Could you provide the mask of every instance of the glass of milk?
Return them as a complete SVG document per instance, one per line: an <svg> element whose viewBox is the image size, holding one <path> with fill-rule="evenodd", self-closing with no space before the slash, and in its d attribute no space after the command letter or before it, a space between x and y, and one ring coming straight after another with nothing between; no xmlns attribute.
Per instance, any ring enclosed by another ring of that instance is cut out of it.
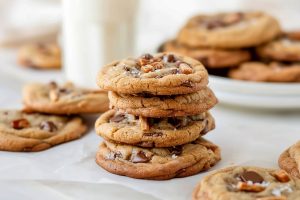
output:
<svg viewBox="0 0 300 200"><path fill-rule="evenodd" d="M63 0L63 35L62 42L64 67L66 79L73 82L78 85L84 87L96 87L96 75L103 65L107 64L115 60L130 56L134 54L135 41L135 20L138 8L138 0Z"/></svg>

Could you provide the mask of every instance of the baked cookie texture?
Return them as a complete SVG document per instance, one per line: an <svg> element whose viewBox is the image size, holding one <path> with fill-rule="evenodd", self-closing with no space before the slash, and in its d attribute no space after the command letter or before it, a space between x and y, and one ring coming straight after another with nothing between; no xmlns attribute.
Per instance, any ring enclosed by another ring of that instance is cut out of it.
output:
<svg viewBox="0 0 300 200"><path fill-rule="evenodd" d="M156 95L168 95L185 94L195 92L205 87L208 83L208 75L206 70L200 62L191 58L177 54L161 53L153 55L146 54L136 59L134 58L130 58L114 62L105 66L98 75L97 82L100 88L124 94L131 94L148 93Z"/></svg>
<svg viewBox="0 0 300 200"><path fill-rule="evenodd" d="M277 20L268 14L261 12L237 12L233 13L223 13L212 15L199 15L191 18L178 34L177 39L179 43L191 47L206 47L230 49L256 46L269 41L281 34L281 29Z"/></svg>
<svg viewBox="0 0 300 200"><path fill-rule="evenodd" d="M300 64L295 63L290 64L286 64L274 62L269 64L267 64L260 62L249 62L243 64L237 68L236 69L232 69L230 70L228 75L229 77L234 79L251 81L264 82L299 82L300 80Z"/></svg>
<svg viewBox="0 0 300 200"><path fill-rule="evenodd" d="M248 50L240 49L225 49L207 48L199 47L193 48L180 44L175 40L171 40L164 43L161 48L161 51L166 52L173 52L181 54L187 56L191 57L199 61L207 68L229 68L237 66L243 62L249 61L251 59L251 55L249 51Z"/></svg>
<svg viewBox="0 0 300 200"><path fill-rule="evenodd" d="M56 114L67 114L96 113L106 112L109 108L109 103L107 95L107 92L99 90L85 89L76 87L70 82L63 85L60 85L54 82L50 82L49 84L35 83L28 84L24 87L23 92L23 102L25 106L25 110L30 111L45 113Z"/></svg>
<svg viewBox="0 0 300 200"><path fill-rule="evenodd" d="M282 153L279 158L279 161L278 161L280 168L281 168L286 171L291 175L295 177L300 178L300 141L297 142L297 143L293 145Z"/></svg>
<svg viewBox="0 0 300 200"><path fill-rule="evenodd" d="M300 60L300 32L290 32L292 33L288 33L277 39L269 42L261 46L257 47L256 51L259 56L265 59L280 61L295 62L299 62Z"/></svg>
<svg viewBox="0 0 300 200"><path fill-rule="evenodd" d="M184 145L167 148L143 148L127 145L116 144L106 141L100 144L100 147L96 157L96 162L104 169L112 173L139 179L143 179L164 180L176 177L184 177L193 175L201 171L207 170L220 160L220 149L212 143L203 139L199 139L195 141Z"/></svg>
<svg viewBox="0 0 300 200"><path fill-rule="evenodd" d="M18 63L23 66L28 67L30 67L40 69L60 69L62 64L61 61L61 51L59 46L55 43L39 43L35 44L28 44L23 46L19 49L18 56Z"/></svg>
<svg viewBox="0 0 300 200"><path fill-rule="evenodd" d="M215 171L211 174L203 178L199 184L196 187L193 194L193 200L264 200L300 200L300 180L292 177L283 170L259 168L257 167L248 167L238 166L236 167L231 167Z"/></svg>
<svg viewBox="0 0 300 200"><path fill-rule="evenodd" d="M145 118L140 116L136 116L115 111L116 110L110 110L99 117L95 125L96 133L105 139L117 143L122 143L145 147L170 147L191 142L215 128L214 118L208 113L202 113L197 115L180 117L164 118Z"/></svg>
<svg viewBox="0 0 300 200"><path fill-rule="evenodd" d="M30 152L41 151L52 147L59 144L80 138L85 133L87 128L81 118L77 117L66 117L51 115L46 115L35 113L25 113L21 111L15 110L0 110L0 150L5 151L26 152Z"/></svg>
<svg viewBox="0 0 300 200"><path fill-rule="evenodd" d="M215 105L216 105L218 101L211 89L207 87L197 92L183 95L158 96L148 95L129 95L119 94L115 92L109 92L108 97L109 95L110 104L111 108L113 108L135 115L147 117L167 117L182 116L193 115L208 111L210 109Z"/></svg>

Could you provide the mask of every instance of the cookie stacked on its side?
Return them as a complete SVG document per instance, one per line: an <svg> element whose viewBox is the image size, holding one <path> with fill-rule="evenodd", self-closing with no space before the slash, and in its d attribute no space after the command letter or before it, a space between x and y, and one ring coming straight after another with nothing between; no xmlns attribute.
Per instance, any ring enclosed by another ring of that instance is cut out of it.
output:
<svg viewBox="0 0 300 200"><path fill-rule="evenodd" d="M108 90L111 110L100 116L95 125L97 134L105 139L100 145L95 161L103 168L112 173L142 179L153 179L160 180L193 175L210 168L220 160L220 151L219 147L201 137L215 127L214 119L208 111L218 102L213 92L207 87L208 75L203 65L198 61L188 57L174 54L162 53L154 55L146 54L138 58L130 58L114 62L104 67L98 76L98 84L103 90Z"/></svg>

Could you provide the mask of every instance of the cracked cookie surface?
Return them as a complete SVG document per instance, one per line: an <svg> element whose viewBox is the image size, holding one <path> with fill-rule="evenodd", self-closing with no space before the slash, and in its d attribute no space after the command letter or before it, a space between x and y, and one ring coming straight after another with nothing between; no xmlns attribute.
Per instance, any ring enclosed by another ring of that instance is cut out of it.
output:
<svg viewBox="0 0 300 200"><path fill-rule="evenodd" d="M120 94L113 92L109 92L108 96L110 101L110 106L124 112L139 116L150 117L169 117L180 116L195 115L200 113L205 112L212 108L218 101L211 89L207 87L197 92L183 95L164 96L142 95L126 95Z"/></svg>
<svg viewBox="0 0 300 200"><path fill-rule="evenodd" d="M80 138L85 132L87 128L80 117L66 117L51 115L46 115L34 113L25 113L20 111L14 110L0 110L0 150L5 151L27 151L41 151L49 148L56 145L76 139Z"/></svg>
<svg viewBox="0 0 300 200"><path fill-rule="evenodd" d="M274 63L267 64L259 62L249 62L243 64L237 68L235 69L231 69L229 72L228 76L231 78L240 80L244 80L262 82L299 82L300 80L300 64L294 63L296 64L285 64L273 62Z"/></svg>
<svg viewBox="0 0 300 200"><path fill-rule="evenodd" d="M106 91L84 89L76 87L72 83L67 83L63 85L59 85L53 81L48 84L36 83L32 83L25 86L23 90L23 102L25 106L25 110L30 111L34 111L43 113L60 114L69 114L92 113L98 113L107 111L109 107L109 102Z"/></svg>
<svg viewBox="0 0 300 200"><path fill-rule="evenodd" d="M166 147L179 145L194 141L200 136L204 135L215 128L214 118L208 113L204 113L192 116L164 118L152 118L138 117L133 115L121 113L114 110L110 110L99 117L95 125L96 133L105 139L118 143L122 143L145 147Z"/></svg>
<svg viewBox="0 0 300 200"><path fill-rule="evenodd" d="M96 157L96 161L101 167L110 172L116 174L134 178L145 179L163 180L178 177L184 177L193 175L205 170L207 170L216 164L221 159L219 147L208 141L202 138L200 138L195 141L181 146L177 146L169 148L141 148L133 146L116 144L106 141L102 142Z"/></svg>
<svg viewBox="0 0 300 200"><path fill-rule="evenodd" d="M32 44L24 45L24 46L20 48L18 55L18 62L23 66L35 68L40 69L57 69L61 68L61 52L60 48L57 44L53 43L40 43L36 44Z"/></svg>
<svg viewBox="0 0 300 200"><path fill-rule="evenodd" d="M212 15L201 15L191 18L178 34L177 39L180 44L184 44L191 47L202 47L225 48L225 49L232 48L241 48L255 46L271 40L281 33L281 29L277 20L270 15L260 12L235 12L231 13L223 13Z"/></svg>
<svg viewBox="0 0 300 200"><path fill-rule="evenodd" d="M300 141L297 142L297 143L293 145L281 154L281 155L278 162L280 167L281 168L288 172L290 174L295 177L300 178Z"/></svg>
<svg viewBox="0 0 300 200"><path fill-rule="evenodd" d="M200 62L191 58L176 54L160 53L154 55L146 54L138 58L128 58L120 61L116 61L105 66L98 75L97 82L100 88L124 94L132 94L147 93L157 95L171 95L192 93L200 90L208 84L208 75L206 70Z"/></svg>
<svg viewBox="0 0 300 200"><path fill-rule="evenodd" d="M199 61L207 68L224 68L233 67L238 65L243 62L250 60L251 56L249 51L247 50L238 49L230 50L223 49L203 48L193 48L178 44L178 42L174 40L170 41L168 41L164 43L161 47L161 51L166 52L172 52L181 54L187 56L191 57Z"/></svg>
<svg viewBox="0 0 300 200"><path fill-rule="evenodd" d="M193 200L264 200L299 200L300 194L300 180L289 176L284 170L268 169L256 167L248 167L239 166L235 167L231 167L215 171L211 174L203 178L199 184L196 187L193 194Z"/></svg>

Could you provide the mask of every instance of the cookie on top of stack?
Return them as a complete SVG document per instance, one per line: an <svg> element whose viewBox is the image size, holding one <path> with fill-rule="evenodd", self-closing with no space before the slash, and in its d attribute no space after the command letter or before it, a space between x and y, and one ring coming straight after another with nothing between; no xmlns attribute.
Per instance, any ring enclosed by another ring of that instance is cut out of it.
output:
<svg viewBox="0 0 300 200"><path fill-rule="evenodd" d="M208 111L218 102L213 92L207 87L208 81L207 71L201 63L191 58L177 54L162 53L154 55L146 54L138 58L129 58L106 65L98 75L98 85L103 89L109 91L110 106L112 109L100 116L95 125L96 133L104 138L96 155L96 162L103 168L112 173L135 178L160 180L193 175L210 168L220 160L220 151L219 147L201 137L215 127L214 119Z"/></svg>

